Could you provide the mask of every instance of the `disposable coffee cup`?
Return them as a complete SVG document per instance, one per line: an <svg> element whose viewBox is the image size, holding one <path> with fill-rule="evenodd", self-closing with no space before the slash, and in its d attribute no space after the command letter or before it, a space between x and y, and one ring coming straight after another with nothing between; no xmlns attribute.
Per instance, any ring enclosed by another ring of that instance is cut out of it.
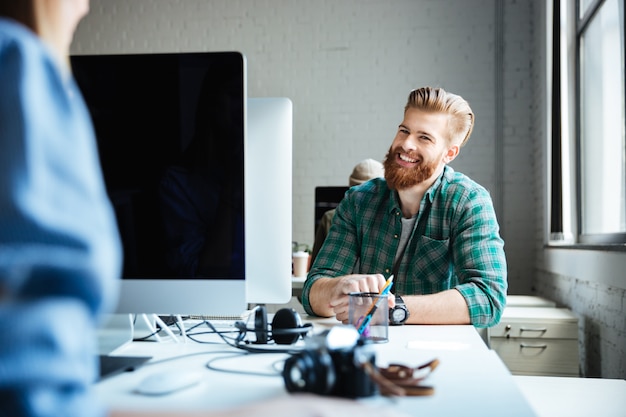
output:
<svg viewBox="0 0 626 417"><path fill-rule="evenodd" d="M363 338L378 343L383 343L388 341L388 294L382 295L378 293L368 292L354 292L349 294L349 324L355 326Z"/></svg>
<svg viewBox="0 0 626 417"><path fill-rule="evenodd" d="M308 264L309 256L308 252L302 251L297 252L293 253L293 266L294 276L299 278L306 277L308 268Z"/></svg>

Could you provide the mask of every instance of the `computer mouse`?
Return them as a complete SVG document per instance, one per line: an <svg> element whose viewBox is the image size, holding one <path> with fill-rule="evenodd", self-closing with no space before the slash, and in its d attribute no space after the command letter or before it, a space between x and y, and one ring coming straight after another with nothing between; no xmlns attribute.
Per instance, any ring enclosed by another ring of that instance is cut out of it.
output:
<svg viewBox="0 0 626 417"><path fill-rule="evenodd" d="M145 395L152 395L156 396L169 394L198 384L202 378L202 373L198 371L165 370L155 372L145 377L136 388L134 392Z"/></svg>

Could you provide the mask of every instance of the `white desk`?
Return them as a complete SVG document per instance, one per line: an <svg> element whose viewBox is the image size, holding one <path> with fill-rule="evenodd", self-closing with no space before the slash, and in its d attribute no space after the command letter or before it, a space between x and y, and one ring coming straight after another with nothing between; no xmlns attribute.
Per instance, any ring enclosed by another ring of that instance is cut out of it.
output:
<svg viewBox="0 0 626 417"><path fill-rule="evenodd" d="M390 343L375 345L378 366L394 362L416 366L435 358L440 360L440 365L426 382L435 387L435 395L427 397L407 397L392 399L377 396L359 400L376 406L395 407L411 415L438 416L461 415L465 416L498 417L535 416L507 369L495 353L489 350L472 326L404 326L390 328ZM203 345L192 342L176 343L167 341L159 343L147 342L136 342L121 349L115 354L131 356L154 356L153 361L189 354L193 355L154 365L148 364L136 371L122 374L105 380L96 385L96 391L105 404L115 409L134 410L212 410L229 408L273 397L288 395L281 376L254 376L209 370L205 366L209 360L241 352L224 344ZM202 383L186 390L160 397L147 397L132 392L142 377L163 368L201 370L207 375ZM285 354L254 354L212 363L228 369L271 372L281 368ZM316 329L331 325L334 321L316 321Z"/></svg>
<svg viewBox="0 0 626 417"><path fill-rule="evenodd" d="M587 417L591 416L612 417L626 417L626 380L620 379L608 379L540 376L513 376L514 380L539 417L557 417L561 416L574 417Z"/></svg>

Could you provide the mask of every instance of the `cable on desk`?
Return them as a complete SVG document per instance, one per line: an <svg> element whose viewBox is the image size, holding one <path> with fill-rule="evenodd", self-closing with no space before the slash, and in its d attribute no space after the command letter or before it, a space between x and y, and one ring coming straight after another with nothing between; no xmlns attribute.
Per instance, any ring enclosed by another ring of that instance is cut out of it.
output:
<svg viewBox="0 0 626 417"><path fill-rule="evenodd" d="M237 330L237 337L231 338L225 336L225 333L233 333L233 331L223 332L218 331L212 324L210 321L204 321L189 329L191 330L201 325L205 325L211 329L211 332L205 332L208 334L216 334L228 345L235 348L246 351L248 353L282 353L293 354L301 351L301 348L279 348L271 347L277 345L270 345L265 348L255 346L248 341L244 340L246 332L240 329ZM198 343L217 343L215 342L207 342L194 339L193 336L200 334L205 334L205 333L193 333L190 335L188 330L187 336L192 340Z"/></svg>
<svg viewBox="0 0 626 417"><path fill-rule="evenodd" d="M291 353L290 349L267 349L255 348L239 343L241 336L237 330L238 336L232 340L221 333L230 333L233 331L223 332L218 331L208 320L195 325L187 331L187 337L191 340L203 344L216 344L221 342L198 340L194 339L194 335L207 334L217 334L228 346L241 350L237 352L229 351L218 351L198 352L186 354L154 361L147 362L144 366L151 366L189 357L203 355L207 355L224 354L211 360L205 364L206 368L215 371L220 372L258 376L275 377L281 375L281 368L279 368L284 362L286 358L282 358L272 363L273 373L267 372L244 371L219 367L215 365L216 362L250 355L256 353L271 353L280 354ZM189 331L202 325L208 326L211 330L206 332L189 333Z"/></svg>
<svg viewBox="0 0 626 417"><path fill-rule="evenodd" d="M218 334L223 340L223 334L232 333L239 333L238 329L234 328L226 330L218 330L206 320L200 322L192 326L188 329L181 329L179 320L174 315L160 317L165 325L176 328L181 336L185 337L197 343L212 344L219 343L217 342L199 340L193 337L205 334ZM164 330L158 323L155 331L143 337L133 339L136 341L146 341L151 339L152 337L157 336ZM205 324L211 329L210 331L191 333L193 330Z"/></svg>
<svg viewBox="0 0 626 417"><path fill-rule="evenodd" d="M162 330L158 324L156 330L145 336L137 338L133 338L133 341L147 341L154 337L159 337L159 334ZM137 317L136 313L133 317L133 327L136 326L137 322Z"/></svg>
<svg viewBox="0 0 626 417"><path fill-rule="evenodd" d="M232 347L238 348L237 343L241 337L241 333L238 329L234 329L225 331L221 331L217 330L213 324L209 320L205 320L191 327L187 331L187 337L191 340L197 343L206 344L215 344L219 342L211 341L205 341L196 339L195 336L206 334L214 334L218 335L223 342ZM205 325L211 330L209 331L190 333L193 330L204 325ZM238 335L232 338L225 336L230 333L235 333Z"/></svg>
<svg viewBox="0 0 626 417"><path fill-rule="evenodd" d="M203 344L219 344L219 341L209 341L197 339L197 336L214 334L220 337L221 341L234 348L242 350L248 353L280 353L293 354L301 351L303 349L291 347L287 348L276 348L277 345L269 345L266 347L255 346L250 342L245 340L246 332L239 328L234 328L226 330L219 330L212 324L210 320L203 320L185 330L184 335L190 340L196 343ZM172 316L162 318L164 324L178 328L180 334L183 334L180 328L180 323ZM139 338L133 340L137 341L144 341L148 340L163 330L159 326L156 331L146 336ZM210 330L204 331L197 331L201 326L206 326ZM237 334L233 337L229 337L228 334Z"/></svg>
<svg viewBox="0 0 626 417"><path fill-rule="evenodd" d="M203 352L196 352L170 357L154 361L145 362L144 367L149 366L156 365L177 360L195 356L207 355L220 354L232 353L232 351L207 351Z"/></svg>
<svg viewBox="0 0 626 417"><path fill-rule="evenodd" d="M250 375L257 376L276 377L281 375L282 369L277 368L280 364L284 363L285 359L281 359L276 361L272 363L272 368L275 368L275 373L264 372L250 371L245 371L225 368L221 368L214 365L215 362L231 359L237 357L247 356L251 354L247 352L242 352L224 356L214 358L208 361L205 366L209 369L215 371L227 373L240 374Z"/></svg>
<svg viewBox="0 0 626 417"><path fill-rule="evenodd" d="M184 334L184 329L181 329L179 325L178 319L172 315L168 316L156 316L161 322L157 321L153 331L147 335L141 337L133 338L133 341L147 341L154 337L158 340L160 340L159 335L164 331L170 335L169 329L164 328L163 325L170 327L175 326L178 330L180 335L183 336ZM136 326L137 322L137 316L139 315L134 315L133 322L133 326ZM148 324L149 329L153 327L152 325ZM146 321L145 315L142 315ZM173 338L174 336L172 333L171 335Z"/></svg>

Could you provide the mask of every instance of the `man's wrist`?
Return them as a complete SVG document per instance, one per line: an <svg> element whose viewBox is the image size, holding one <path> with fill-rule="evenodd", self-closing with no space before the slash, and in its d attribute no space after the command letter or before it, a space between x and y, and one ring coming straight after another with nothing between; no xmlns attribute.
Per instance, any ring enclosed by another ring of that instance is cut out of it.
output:
<svg viewBox="0 0 626 417"><path fill-rule="evenodd" d="M334 286L338 284L331 278L319 276L314 279L309 288L308 300L310 309L316 316L323 317L330 317L335 314L329 306L329 302L332 298L334 293Z"/></svg>

